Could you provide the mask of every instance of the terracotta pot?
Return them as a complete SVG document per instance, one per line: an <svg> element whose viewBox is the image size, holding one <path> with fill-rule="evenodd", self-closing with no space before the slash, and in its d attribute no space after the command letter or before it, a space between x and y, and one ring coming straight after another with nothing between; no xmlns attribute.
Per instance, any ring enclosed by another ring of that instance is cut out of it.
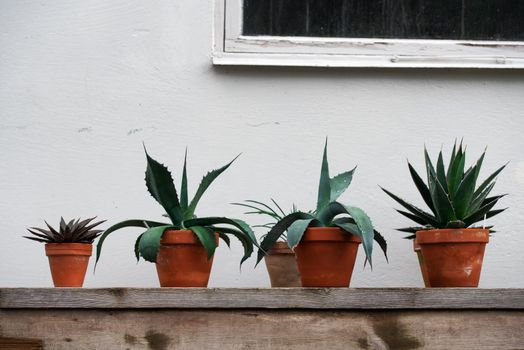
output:
<svg viewBox="0 0 524 350"><path fill-rule="evenodd" d="M416 233L416 239L421 248L422 255L427 268L429 283L432 287L477 287L479 282L483 258L486 244L489 240L489 230L485 229L440 229L420 231Z"/></svg>
<svg viewBox="0 0 524 350"><path fill-rule="evenodd" d="M87 269L89 259L92 253L92 244L78 243L49 243L45 245L46 254L48 257L52 278L55 287L82 287Z"/></svg>
<svg viewBox="0 0 524 350"><path fill-rule="evenodd" d="M413 248L417 256L420 268L424 283L425 287L431 287L428 276L427 269L426 265L423 258L420 246L416 240L417 239L413 239Z"/></svg>
<svg viewBox="0 0 524 350"><path fill-rule="evenodd" d="M276 242L264 258L270 279L271 287L300 287L301 283L296 261L295 254L288 246L286 242Z"/></svg>
<svg viewBox="0 0 524 350"><path fill-rule="evenodd" d="M161 287L207 287L213 260L213 256L208 260L206 251L195 234L189 230L166 230L161 239L161 243L157 257L156 266L157 272ZM218 234L216 234L217 244L218 246Z"/></svg>
<svg viewBox="0 0 524 350"><path fill-rule="evenodd" d="M357 254L358 246L361 242L359 238L344 232L340 228L330 227L313 227L306 230L300 242L295 249L298 267L303 287L348 287L349 285Z"/></svg>

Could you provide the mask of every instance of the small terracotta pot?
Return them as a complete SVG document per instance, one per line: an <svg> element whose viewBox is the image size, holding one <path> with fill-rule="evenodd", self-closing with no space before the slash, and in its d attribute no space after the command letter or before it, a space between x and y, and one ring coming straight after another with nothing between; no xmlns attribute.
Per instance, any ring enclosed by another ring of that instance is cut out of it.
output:
<svg viewBox="0 0 524 350"><path fill-rule="evenodd" d="M295 254L288 246L286 242L276 242L264 258L270 279L271 287L301 287L301 282L296 260Z"/></svg>
<svg viewBox="0 0 524 350"><path fill-rule="evenodd" d="M161 287L207 287L213 260L213 255L209 260L205 249L195 234L189 230L166 230L162 236L156 262L156 268ZM217 244L218 246L218 234L216 234Z"/></svg>
<svg viewBox="0 0 524 350"><path fill-rule="evenodd" d="M92 244L78 243L49 243L45 245L46 254L48 257L52 278L55 287L82 287L87 269L89 259L92 253Z"/></svg>
<svg viewBox="0 0 524 350"><path fill-rule="evenodd" d="M303 287L348 287L349 285L357 254L358 246L361 242L359 238L344 232L342 229L333 227L311 227L306 230L300 242L295 249L297 263Z"/></svg>
<svg viewBox="0 0 524 350"><path fill-rule="evenodd" d="M418 231L416 234L416 239L421 248L422 255L427 268L429 283L432 287L478 287L485 247L489 240L489 229L441 229Z"/></svg>
<svg viewBox="0 0 524 350"><path fill-rule="evenodd" d="M417 255L418 260L420 268L424 283L425 287L431 287L428 276L427 269L421 250L420 246L416 240L417 239L413 239L413 247L414 251Z"/></svg>

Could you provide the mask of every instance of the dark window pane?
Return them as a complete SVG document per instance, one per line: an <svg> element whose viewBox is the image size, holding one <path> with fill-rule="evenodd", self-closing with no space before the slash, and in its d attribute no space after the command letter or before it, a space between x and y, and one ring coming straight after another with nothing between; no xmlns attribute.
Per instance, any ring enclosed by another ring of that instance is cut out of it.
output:
<svg viewBox="0 0 524 350"><path fill-rule="evenodd" d="M295 36L366 38L446 39L463 40L524 40L524 0L244 0L243 35Z"/></svg>

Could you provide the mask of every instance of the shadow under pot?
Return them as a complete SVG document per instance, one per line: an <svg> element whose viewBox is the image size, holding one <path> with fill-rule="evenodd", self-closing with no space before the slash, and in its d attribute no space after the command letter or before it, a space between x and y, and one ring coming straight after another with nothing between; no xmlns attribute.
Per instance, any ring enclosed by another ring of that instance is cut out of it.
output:
<svg viewBox="0 0 524 350"><path fill-rule="evenodd" d="M208 259L206 251L196 235L191 230L166 230L163 234L160 243L160 247L157 255L156 266L158 276L161 287L207 287L209 279L214 255ZM218 247L218 234L216 234L217 245Z"/></svg>
<svg viewBox="0 0 524 350"><path fill-rule="evenodd" d="M416 236L416 240L420 246L423 259L427 269L429 283L431 287L478 287L484 254L485 247L489 240L489 230L485 229L480 229L470 228L468 229L441 229L417 231Z"/></svg>
<svg viewBox="0 0 524 350"><path fill-rule="evenodd" d="M350 283L359 245L361 242L359 238L343 231L342 229L334 227L311 227L306 230L300 242L295 249L298 267L300 274L303 287L348 287Z"/></svg>
<svg viewBox="0 0 524 350"><path fill-rule="evenodd" d="M428 276L427 269L424 259L422 255L421 249L416 239L413 239L413 249L417 256L421 272L423 278L424 286L427 287L431 287Z"/></svg>
<svg viewBox="0 0 524 350"><path fill-rule="evenodd" d="M298 287L302 286L295 256L295 254L288 246L287 242L276 242L264 258L270 279L271 287Z"/></svg>
<svg viewBox="0 0 524 350"><path fill-rule="evenodd" d="M55 287L82 287L87 269L90 256L92 255L92 244L82 243L49 243L44 246L48 258L53 282Z"/></svg>

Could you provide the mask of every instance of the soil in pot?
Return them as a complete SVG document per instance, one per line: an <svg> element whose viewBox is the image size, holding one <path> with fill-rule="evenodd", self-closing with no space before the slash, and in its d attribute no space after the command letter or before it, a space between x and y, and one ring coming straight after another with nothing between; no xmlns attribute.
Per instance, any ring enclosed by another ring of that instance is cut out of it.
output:
<svg viewBox="0 0 524 350"><path fill-rule="evenodd" d="M92 244L76 243L49 243L45 245L46 254L48 257L53 282L55 287L82 287L87 269L89 260L92 253Z"/></svg>
<svg viewBox="0 0 524 350"><path fill-rule="evenodd" d="M427 268L423 258L420 246L417 242L415 238L413 241L413 247L414 251L417 255L418 260L425 287L431 287L430 282L429 284L429 279L427 271Z"/></svg>
<svg viewBox="0 0 524 350"><path fill-rule="evenodd" d="M477 287L479 282L485 248L489 240L489 230L485 229L471 229L442 229L419 231L416 233L417 241L421 248L422 255L427 268L429 283L432 287Z"/></svg>
<svg viewBox="0 0 524 350"><path fill-rule="evenodd" d="M157 257L156 266L158 276L161 287L207 287L213 261L213 257L208 259L206 251L194 233L189 230L166 230L161 239L161 243ZM218 246L218 235L216 235L217 239Z"/></svg>
<svg viewBox="0 0 524 350"><path fill-rule="evenodd" d="M296 260L295 254L288 246L286 242L276 242L265 257L265 262L271 282L271 287L301 287L301 282Z"/></svg>
<svg viewBox="0 0 524 350"><path fill-rule="evenodd" d="M313 227L306 230L300 242L295 249L297 263L303 287L348 287L350 282L356 258L358 247L361 242L359 238L344 232L340 228L330 227Z"/></svg>

